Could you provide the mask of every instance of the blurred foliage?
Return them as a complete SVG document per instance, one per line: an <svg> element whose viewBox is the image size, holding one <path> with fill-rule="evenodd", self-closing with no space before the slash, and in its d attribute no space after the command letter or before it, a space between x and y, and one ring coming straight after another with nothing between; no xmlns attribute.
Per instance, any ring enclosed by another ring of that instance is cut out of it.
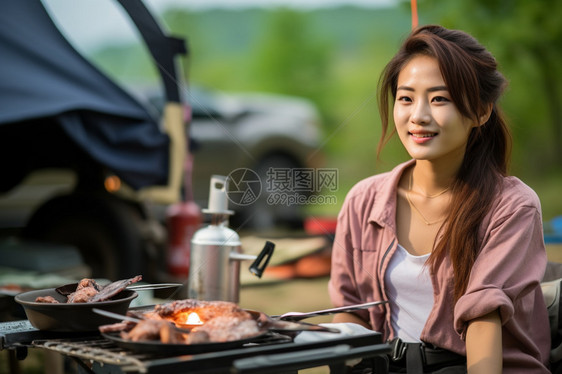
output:
<svg viewBox="0 0 562 374"><path fill-rule="evenodd" d="M313 31L308 26L306 14L286 8L283 8L266 16L267 29L261 34L253 54L253 61L249 63L253 68L255 80L263 90L311 98L315 101L321 101L323 92L330 83L329 74L332 47L327 40L323 40L321 35L313 35Z"/></svg>
<svg viewBox="0 0 562 374"><path fill-rule="evenodd" d="M410 29L410 15L398 8L361 8L344 6L307 11L288 8L230 10L218 9L194 12L183 9L169 10L164 17L173 34L187 36L191 49L191 56L186 67L189 83L226 91L259 91L301 96L310 99L317 105L322 117L324 134L321 150L326 156L326 167L338 167L340 180L338 202L342 202L347 190L360 179L379 171L391 168L396 162L406 158L400 146L390 146L382 164L377 164L375 151L379 133L379 121L376 103L376 86L380 72ZM339 210L339 206L315 207L334 215Z"/></svg>
<svg viewBox="0 0 562 374"><path fill-rule="evenodd" d="M558 196L562 183L562 82L562 67L559 62L562 58L562 2L555 0L458 0L454 2L446 2L434 0L420 0L420 12L429 9L436 21L446 27L462 29L472 34L491 50L499 62L500 68L510 82L510 86L502 102L513 129L514 147L512 166L512 172L521 177L537 191L543 203L543 212L546 219L562 214L562 202Z"/></svg>
<svg viewBox="0 0 562 374"><path fill-rule="evenodd" d="M376 147L380 133L376 91L379 74L411 29L409 0L391 8L362 8L347 6L309 10L278 8L212 9L195 11L179 8L168 9L163 17L172 34L185 37L190 45L190 57L183 62L188 83L224 91L265 91L305 97L316 103L322 115L324 132L321 152L326 154L326 166L339 168L340 173L339 204L352 184L366 176L389 169L408 157L396 138L387 145L380 159L376 160ZM497 57L502 71L511 84L501 102L512 126L514 141L512 173L522 178L537 191L542 200L546 220L562 213L562 201L557 197L562 175L562 113L562 68L558 63L562 57L562 2L554 0L458 0L451 2L432 0L418 0L419 24L437 23L450 28L463 29L476 37ZM319 207L334 215L340 207ZM115 62L123 64L123 56L115 56Z"/></svg>
<svg viewBox="0 0 562 374"><path fill-rule="evenodd" d="M562 58L562 2L555 0L538 0L530 2L523 0L508 1L496 0L465 0L444 4L436 0L424 0L421 5L436 10L436 16L444 26L459 28L469 32L491 49L500 63L500 67L511 82L511 88L507 93L504 105L514 125L514 135L517 149L521 148L531 150L535 152L515 152L515 166L520 172L527 170L531 173L546 173L560 170L560 162L562 158L562 149L559 145L562 141L562 68L559 63Z"/></svg>

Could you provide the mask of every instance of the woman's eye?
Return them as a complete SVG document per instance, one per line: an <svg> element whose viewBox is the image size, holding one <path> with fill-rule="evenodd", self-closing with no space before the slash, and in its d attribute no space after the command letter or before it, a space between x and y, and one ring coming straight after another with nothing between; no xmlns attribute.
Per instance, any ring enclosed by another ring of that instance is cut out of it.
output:
<svg viewBox="0 0 562 374"><path fill-rule="evenodd" d="M447 102L451 101L447 98L442 96L437 96L433 98L432 101L437 102Z"/></svg>
<svg viewBox="0 0 562 374"><path fill-rule="evenodd" d="M405 96L399 96L397 99L397 101L410 102L411 102L411 99L409 97Z"/></svg>

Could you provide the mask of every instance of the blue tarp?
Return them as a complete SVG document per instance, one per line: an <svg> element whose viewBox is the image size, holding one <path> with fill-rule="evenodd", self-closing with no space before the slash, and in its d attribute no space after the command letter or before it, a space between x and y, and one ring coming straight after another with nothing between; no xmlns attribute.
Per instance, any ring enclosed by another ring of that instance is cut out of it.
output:
<svg viewBox="0 0 562 374"><path fill-rule="evenodd" d="M142 105L97 69L75 50L61 34L39 0L4 1L0 15L0 129L31 121L34 126L41 126L45 118L61 127L74 143L90 157L117 175L133 188L137 189L145 186L166 184L168 177L169 138L159 128L158 119L153 118ZM15 144L4 137L2 146L26 147L26 144ZM33 136L33 126L29 130L28 136ZM20 161L12 159L11 163Z"/></svg>
<svg viewBox="0 0 562 374"><path fill-rule="evenodd" d="M562 244L562 216L557 216L550 221L545 223L545 233L544 238L546 244Z"/></svg>

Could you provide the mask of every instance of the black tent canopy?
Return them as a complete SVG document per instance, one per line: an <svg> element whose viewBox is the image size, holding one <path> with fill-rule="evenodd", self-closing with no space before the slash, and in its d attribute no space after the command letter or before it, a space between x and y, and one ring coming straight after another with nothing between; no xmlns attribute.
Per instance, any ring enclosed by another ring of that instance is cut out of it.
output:
<svg viewBox="0 0 562 374"><path fill-rule="evenodd" d="M0 13L0 155L5 173L0 180L0 190L8 190L19 182L32 169L48 166L48 159L56 159L60 162L73 162L74 152L79 152L113 172L134 189L166 184L168 179L170 156L170 137L160 128L159 119L155 118L137 101L80 55L61 34L39 0L4 1ZM168 101L180 102L173 60L177 53L185 52L183 42L164 35L140 1L120 0L121 4L133 19L156 61L162 77Z"/></svg>

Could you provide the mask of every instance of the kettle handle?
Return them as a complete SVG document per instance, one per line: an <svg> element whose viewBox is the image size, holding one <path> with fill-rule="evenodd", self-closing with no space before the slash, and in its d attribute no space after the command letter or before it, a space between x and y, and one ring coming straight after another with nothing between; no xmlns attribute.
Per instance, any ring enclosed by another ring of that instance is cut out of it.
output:
<svg viewBox="0 0 562 374"><path fill-rule="evenodd" d="M250 265L249 270L252 274L260 278L261 278L264 271L267 266L274 251L275 244L267 240L264 247L257 257L254 262Z"/></svg>

